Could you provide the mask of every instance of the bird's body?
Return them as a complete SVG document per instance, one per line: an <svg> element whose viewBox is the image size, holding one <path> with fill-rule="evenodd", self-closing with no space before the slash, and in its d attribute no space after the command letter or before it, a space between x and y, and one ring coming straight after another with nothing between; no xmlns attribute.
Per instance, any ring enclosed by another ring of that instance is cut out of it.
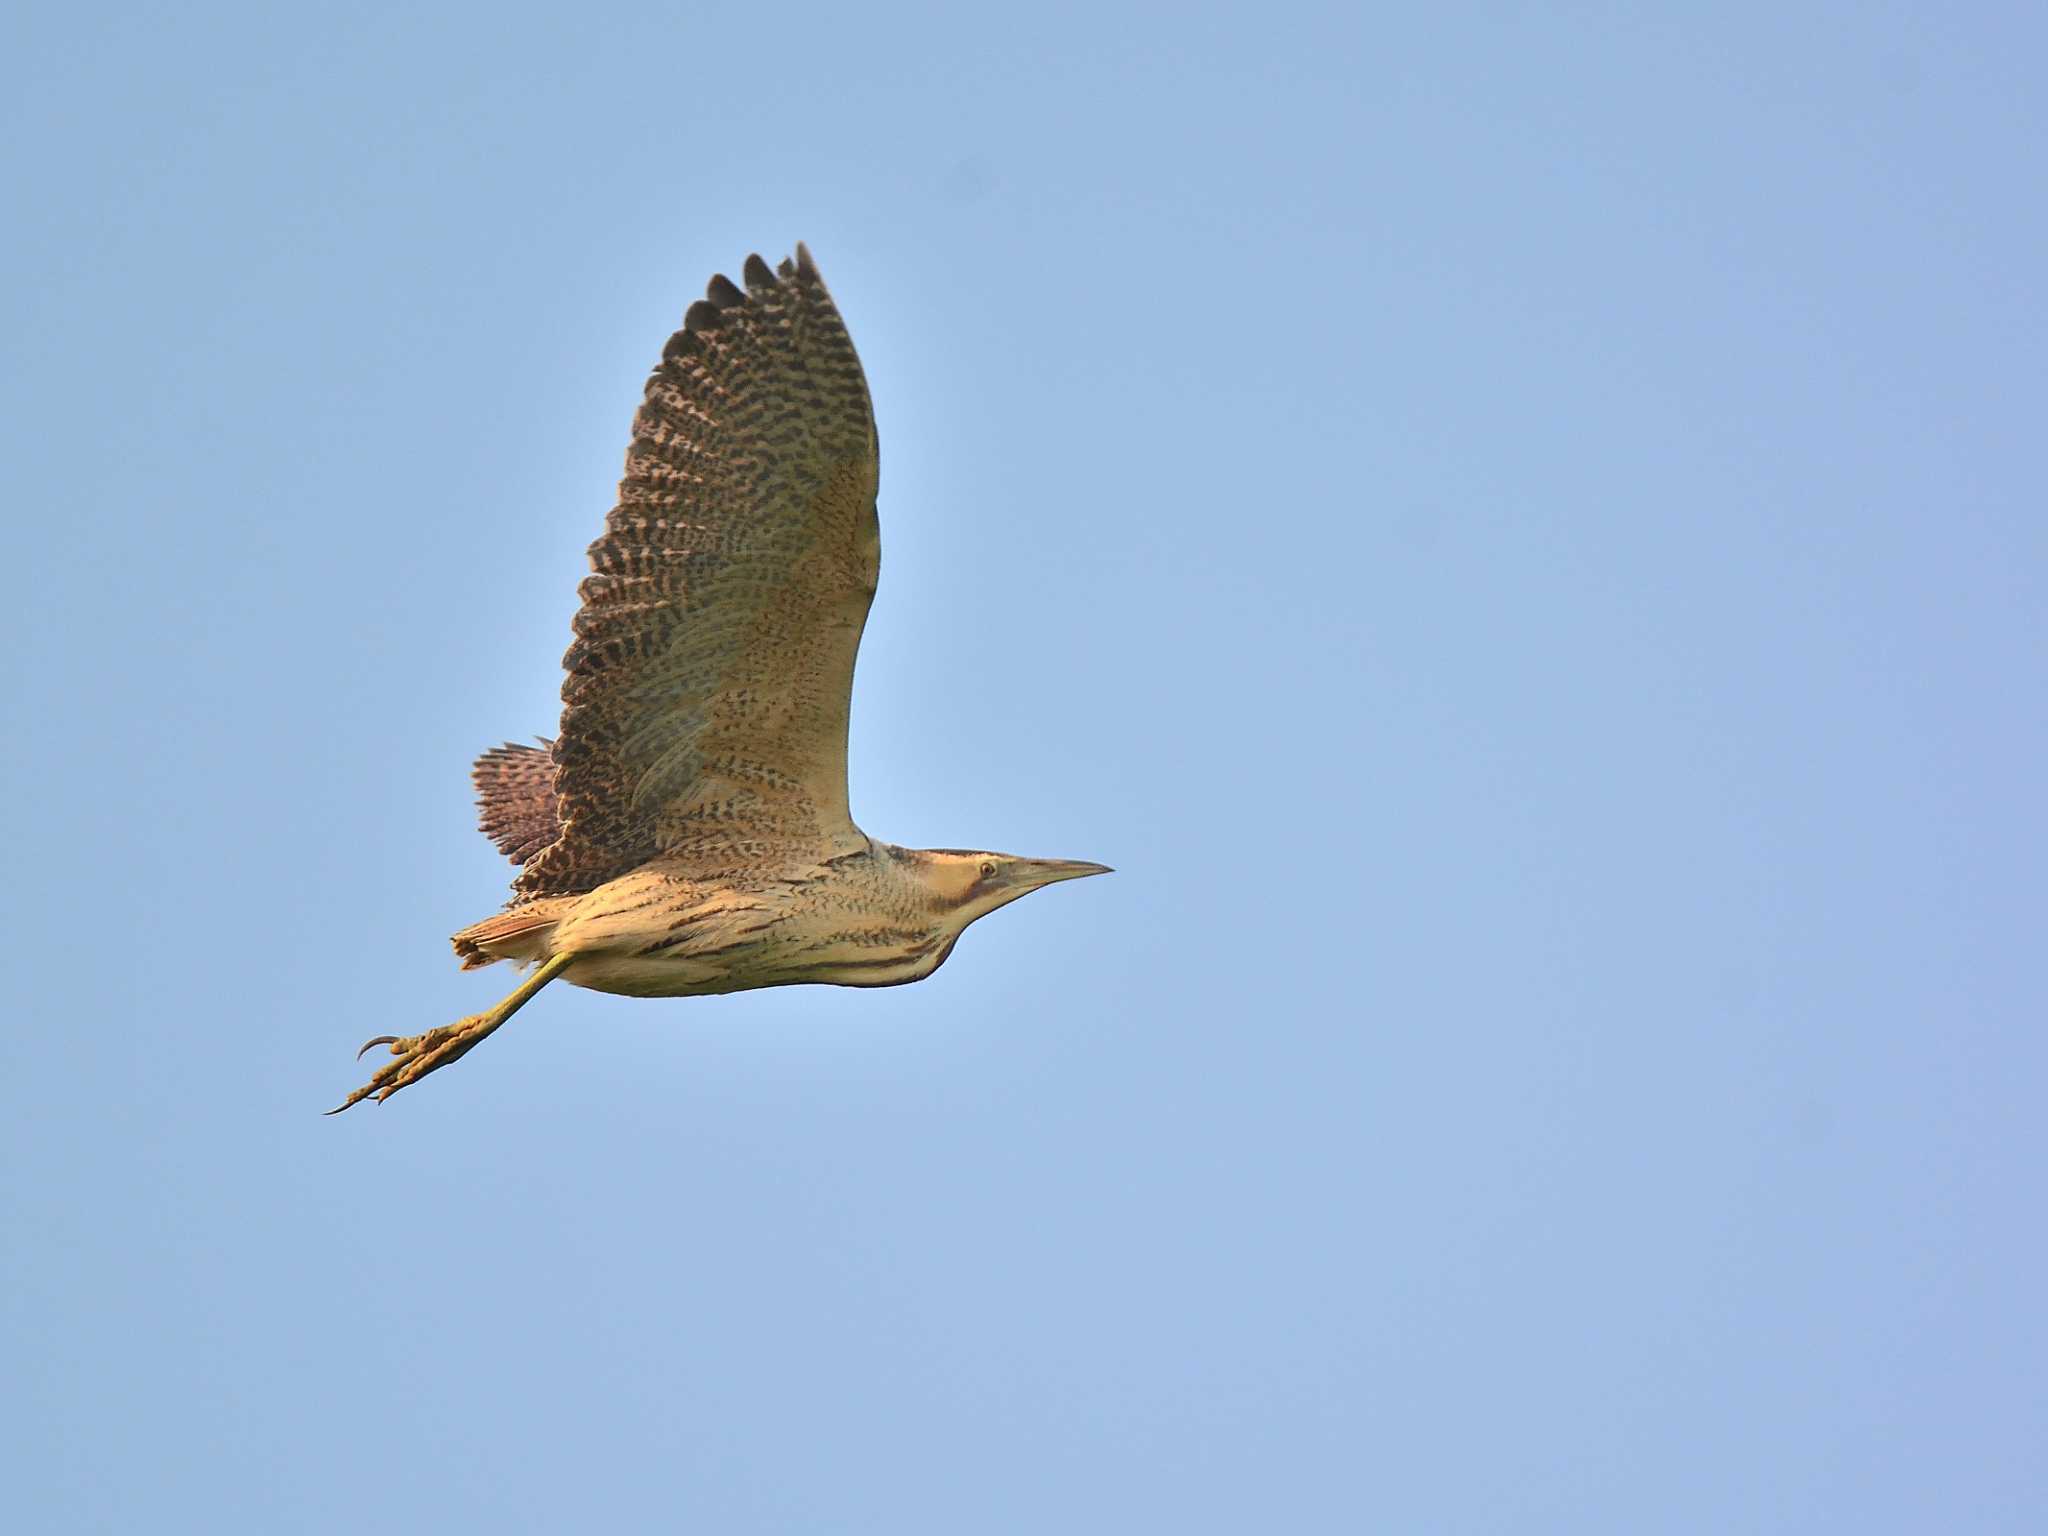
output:
<svg viewBox="0 0 2048 1536"><path fill-rule="evenodd" d="M922 979L943 963L957 934L954 903L943 899L920 852L879 843L833 859L773 868L710 872L668 859L656 860L582 896L526 904L456 935L455 944L470 965L500 958L535 962L560 953L571 957L561 979L595 990L639 997L693 996L800 983L882 987Z"/></svg>
<svg viewBox="0 0 2048 1536"><path fill-rule="evenodd" d="M939 968L968 923L1041 885L1104 871L1099 865L956 850L911 850L872 840L851 821L846 794L846 731L854 659L879 570L876 436L863 373L836 309L803 246L776 271L750 256L743 289L718 275L663 352L637 420L618 501L595 545L568 656L561 733L551 744L486 751L474 769L484 830L521 869L510 907L454 935L465 968L507 959L539 968L494 1010L415 1037L378 1037L397 1058L341 1105L390 1094L467 1052L551 979L640 998L689 996L804 983L883 987L921 979Z"/></svg>

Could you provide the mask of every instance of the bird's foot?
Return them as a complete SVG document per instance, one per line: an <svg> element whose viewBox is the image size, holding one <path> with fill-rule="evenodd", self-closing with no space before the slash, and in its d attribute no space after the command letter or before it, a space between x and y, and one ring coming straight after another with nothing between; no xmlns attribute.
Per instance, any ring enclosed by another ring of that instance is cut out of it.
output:
<svg viewBox="0 0 2048 1536"><path fill-rule="evenodd" d="M389 1045L391 1055L397 1059L378 1069L367 1084L351 1092L343 1103L327 1113L337 1114L370 1096L380 1102L432 1072L459 1059L503 1022L497 1009L409 1037L379 1036L365 1043L357 1057L380 1045Z"/></svg>
<svg viewBox="0 0 2048 1536"><path fill-rule="evenodd" d="M395 1060L379 1069L367 1084L353 1091L341 1105L326 1113L337 1114L369 1096L381 1102L396 1092L460 1058L509 1019L542 988L571 965L572 955L554 954L493 1009L412 1037L379 1036L364 1044L357 1058L377 1045L388 1045Z"/></svg>

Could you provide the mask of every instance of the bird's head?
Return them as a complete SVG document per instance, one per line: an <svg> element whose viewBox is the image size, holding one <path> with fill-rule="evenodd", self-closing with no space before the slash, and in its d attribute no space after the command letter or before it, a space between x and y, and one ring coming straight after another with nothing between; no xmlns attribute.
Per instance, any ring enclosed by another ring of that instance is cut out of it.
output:
<svg viewBox="0 0 2048 1536"><path fill-rule="evenodd" d="M914 855L921 883L925 885L941 912L951 920L956 934L977 919L1039 888L1063 881L1112 872L1106 865L1083 861L1026 858L992 852L940 849L919 851Z"/></svg>

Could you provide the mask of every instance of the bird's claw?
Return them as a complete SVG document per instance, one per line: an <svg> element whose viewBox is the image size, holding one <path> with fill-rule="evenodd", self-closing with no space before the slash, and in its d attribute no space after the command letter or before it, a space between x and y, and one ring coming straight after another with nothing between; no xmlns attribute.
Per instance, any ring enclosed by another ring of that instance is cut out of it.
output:
<svg viewBox="0 0 2048 1536"><path fill-rule="evenodd" d="M490 1014L472 1016L413 1037L381 1036L366 1042L357 1058L379 1044L389 1044L395 1059L377 1070L366 1084L353 1091L342 1104L325 1114L338 1114L362 1100L373 1097L380 1103L402 1088L461 1057L496 1026Z"/></svg>

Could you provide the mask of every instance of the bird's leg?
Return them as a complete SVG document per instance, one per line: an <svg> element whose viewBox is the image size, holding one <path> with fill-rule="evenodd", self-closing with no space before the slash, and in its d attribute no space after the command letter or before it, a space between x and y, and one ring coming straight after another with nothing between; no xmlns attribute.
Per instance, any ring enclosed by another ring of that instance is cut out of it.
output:
<svg viewBox="0 0 2048 1536"><path fill-rule="evenodd" d="M371 1095L381 1102L402 1088L461 1057L502 1024L569 965L572 956L558 953L539 967L529 978L491 1010L411 1037L379 1036L366 1043L358 1055L378 1045L388 1045L396 1060L379 1069L367 1084L353 1091L341 1105L326 1113L337 1114Z"/></svg>

